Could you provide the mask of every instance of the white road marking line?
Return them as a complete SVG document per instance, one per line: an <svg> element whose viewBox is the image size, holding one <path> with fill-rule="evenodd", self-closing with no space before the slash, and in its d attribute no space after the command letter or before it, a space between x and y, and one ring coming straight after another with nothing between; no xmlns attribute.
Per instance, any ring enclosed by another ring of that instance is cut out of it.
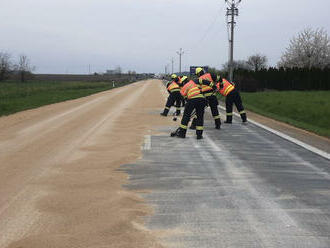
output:
<svg viewBox="0 0 330 248"><path fill-rule="evenodd" d="M279 131L275 130L257 122L250 119L249 118L248 122L253 124L270 132L278 136L291 142L308 150L320 156L329 160L330 160L330 154L317 148L307 144L294 138L283 133ZM236 113L232 113L236 116L240 117L240 115ZM222 110L226 110L224 107L220 106L220 107Z"/></svg>
<svg viewBox="0 0 330 248"><path fill-rule="evenodd" d="M151 135L145 135L144 138L144 143L143 150L151 150Z"/></svg>

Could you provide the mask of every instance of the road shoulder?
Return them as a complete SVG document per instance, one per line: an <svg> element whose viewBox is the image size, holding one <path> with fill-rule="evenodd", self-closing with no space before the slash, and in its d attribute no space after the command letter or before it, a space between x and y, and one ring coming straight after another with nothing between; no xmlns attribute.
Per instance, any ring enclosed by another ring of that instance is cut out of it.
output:
<svg viewBox="0 0 330 248"><path fill-rule="evenodd" d="M328 153L330 153L330 139L315 134L310 132L290 125L270 118L260 115L250 111L247 111L248 118L261 124L280 132L284 133L284 134L296 139L309 145Z"/></svg>

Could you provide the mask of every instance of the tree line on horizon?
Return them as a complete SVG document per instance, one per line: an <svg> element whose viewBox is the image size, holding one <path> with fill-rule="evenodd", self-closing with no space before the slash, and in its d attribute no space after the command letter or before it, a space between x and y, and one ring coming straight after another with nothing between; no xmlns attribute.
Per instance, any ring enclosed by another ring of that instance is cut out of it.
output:
<svg viewBox="0 0 330 248"><path fill-rule="evenodd" d="M9 53L0 51L0 82L6 80L12 75L17 75L19 78L21 82L25 82L35 68L35 67L31 66L30 60L26 55L22 54L20 55L18 60L17 63L13 63L11 59L11 55Z"/></svg>
<svg viewBox="0 0 330 248"><path fill-rule="evenodd" d="M250 56L247 60L242 60L234 61L234 81L241 90L253 92L266 89L285 90L330 90L330 41L327 32L323 29L314 29L307 28L291 39L289 45L286 49L276 67L267 67L267 56L258 53ZM210 71L221 73L224 77L228 77L229 64L225 63L220 71L210 67Z"/></svg>

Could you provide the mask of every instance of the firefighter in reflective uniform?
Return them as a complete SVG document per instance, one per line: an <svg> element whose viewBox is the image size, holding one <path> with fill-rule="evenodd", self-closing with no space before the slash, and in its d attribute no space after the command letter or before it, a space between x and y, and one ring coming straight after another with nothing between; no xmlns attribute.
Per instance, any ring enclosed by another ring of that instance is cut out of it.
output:
<svg viewBox="0 0 330 248"><path fill-rule="evenodd" d="M243 123L247 123L247 116L243 106L241 98L239 93L235 86L225 79L223 79L219 77L217 85L218 91L220 94L226 97L226 119L225 123L229 123L230 124L232 123L233 111L233 104L235 103L237 109L241 117Z"/></svg>
<svg viewBox="0 0 330 248"><path fill-rule="evenodd" d="M202 139L204 121L204 110L206 105L206 101L201 91L200 84L188 79L185 75L182 80L184 86L181 90L181 95L185 97L187 100L180 127L178 128L176 132L172 133L171 132L171 136L176 136L181 138L185 138L187 130L187 126L191 118L191 115L194 109L196 112L196 131L197 139Z"/></svg>
<svg viewBox="0 0 330 248"><path fill-rule="evenodd" d="M172 74L171 77L173 81L167 84L167 89L170 95L169 96L167 100L167 102L163 112L159 115L166 116L167 116L170 109L174 104L175 102L176 110L176 115L180 115L181 98L179 82L180 81L179 77L175 74Z"/></svg>
<svg viewBox="0 0 330 248"><path fill-rule="evenodd" d="M219 103L214 91L216 89L215 84L217 77L217 75L209 73L205 73L204 71L201 67L197 67L199 68L196 68L195 73L199 78L199 82L202 88L202 92L203 94L206 98L207 102L211 109L211 112L215 122L215 128L220 130L221 126L221 122L220 115L218 109L218 107ZM190 128L195 130L195 122L194 120Z"/></svg>
<svg viewBox="0 0 330 248"><path fill-rule="evenodd" d="M180 93L181 97L181 101L180 103L181 109L180 107L181 110L184 109L185 105L185 99ZM181 90L183 86L183 85L182 81L183 77L181 79L180 77L179 84L178 82L180 89Z"/></svg>

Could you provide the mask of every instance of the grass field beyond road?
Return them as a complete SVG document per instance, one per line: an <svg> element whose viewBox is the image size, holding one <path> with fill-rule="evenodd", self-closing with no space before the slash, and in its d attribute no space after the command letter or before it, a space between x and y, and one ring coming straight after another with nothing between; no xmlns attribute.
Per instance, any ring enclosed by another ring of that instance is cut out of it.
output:
<svg viewBox="0 0 330 248"><path fill-rule="evenodd" d="M107 90L112 89L112 83L100 82L38 82L30 81L25 83L9 82L0 82L0 116L7 115L17 112L38 107L45 105L78 98ZM125 85L125 83L117 83L116 86L120 86Z"/></svg>
<svg viewBox="0 0 330 248"><path fill-rule="evenodd" d="M316 91L312 92L294 91L287 91L285 92L272 92L250 93L241 93L245 107L253 112L273 118L293 125L316 133L325 136L330 137L330 91Z"/></svg>

